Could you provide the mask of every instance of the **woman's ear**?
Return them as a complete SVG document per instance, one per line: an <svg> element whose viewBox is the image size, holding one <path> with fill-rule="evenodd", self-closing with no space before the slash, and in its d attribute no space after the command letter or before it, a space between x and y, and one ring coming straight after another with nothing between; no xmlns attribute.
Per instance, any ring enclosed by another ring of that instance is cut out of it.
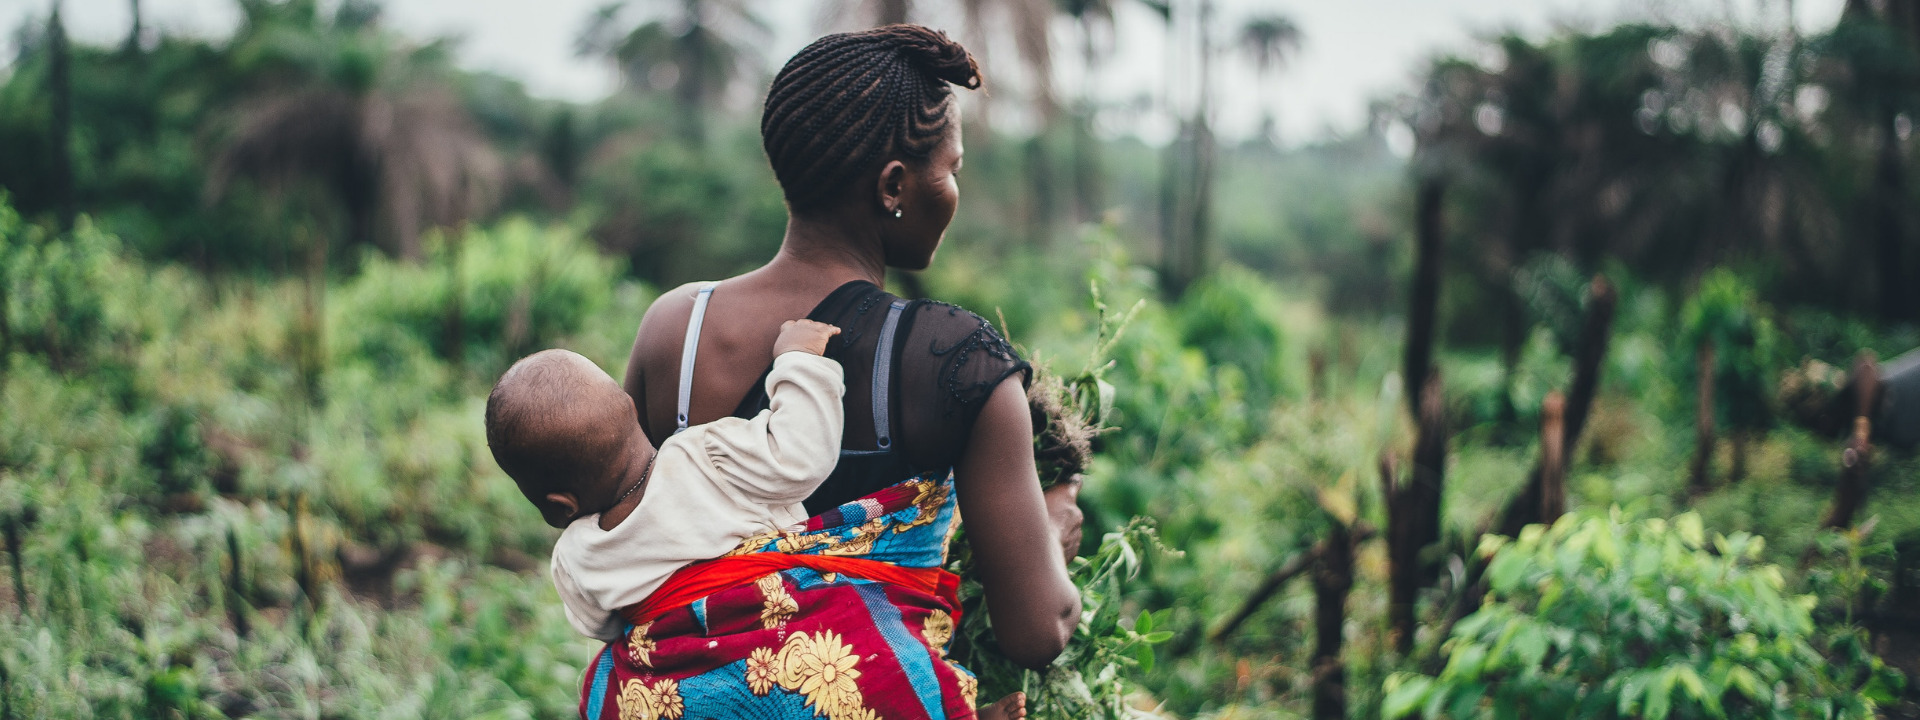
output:
<svg viewBox="0 0 1920 720"><path fill-rule="evenodd" d="M880 169L877 181L877 198L881 212L890 216L901 210L905 191L904 187L908 173L904 163L898 160L891 160Z"/></svg>

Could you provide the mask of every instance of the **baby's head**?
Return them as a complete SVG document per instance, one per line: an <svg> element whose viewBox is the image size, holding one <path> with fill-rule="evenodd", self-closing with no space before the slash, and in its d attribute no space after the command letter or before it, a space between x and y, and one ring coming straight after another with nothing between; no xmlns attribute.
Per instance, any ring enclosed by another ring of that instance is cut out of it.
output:
<svg viewBox="0 0 1920 720"><path fill-rule="evenodd" d="M618 383L587 359L570 351L554 349L535 353L514 364L495 385L489 397L485 415L487 442L497 463L510 476L551 527L564 527L578 517L604 512L616 503L620 494L638 483L655 450L639 426L634 403Z"/></svg>

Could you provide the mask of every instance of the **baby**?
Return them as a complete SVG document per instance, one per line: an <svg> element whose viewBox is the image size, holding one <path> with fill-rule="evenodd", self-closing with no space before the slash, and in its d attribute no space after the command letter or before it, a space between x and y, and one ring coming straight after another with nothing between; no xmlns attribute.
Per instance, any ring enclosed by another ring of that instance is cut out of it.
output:
<svg viewBox="0 0 1920 720"><path fill-rule="evenodd" d="M609 641L618 638L624 624L616 610L643 601L681 567L722 555L753 534L801 523L807 515L801 504L836 467L842 438L844 380L840 364L823 356L827 342L840 329L810 319L785 322L774 345L774 368L765 380L771 407L751 419L728 417L668 436L656 451L638 423L635 405L620 385L586 358L565 350L546 350L520 360L503 375L489 396L485 420L488 443L496 461L552 527L565 528L552 553L551 574L573 628L588 636Z"/></svg>

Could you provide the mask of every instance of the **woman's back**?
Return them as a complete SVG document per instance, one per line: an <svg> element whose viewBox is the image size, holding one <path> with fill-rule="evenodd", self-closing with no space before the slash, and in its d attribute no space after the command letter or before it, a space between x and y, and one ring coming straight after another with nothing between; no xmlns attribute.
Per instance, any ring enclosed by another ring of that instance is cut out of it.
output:
<svg viewBox="0 0 1920 720"><path fill-rule="evenodd" d="M841 363L847 375L846 418L841 464L806 504L815 514L917 474L946 472L958 462L984 401L1003 380L1029 369L997 331L981 317L948 303L897 298L864 280L846 281L812 306L805 317L841 327L842 333L829 344L827 355ZM759 381L771 361L748 345L753 327L729 328L731 322L776 323L790 318L758 318L746 310L727 312L728 308L782 308L794 314L802 304L770 302L730 283L713 289L699 331L688 423L714 420L733 397L728 414L747 418L765 407L767 399ZM656 431L676 424L682 346L667 335L677 328L684 339L692 302L678 323L644 324L637 342L628 388L643 408L649 437L665 437Z"/></svg>

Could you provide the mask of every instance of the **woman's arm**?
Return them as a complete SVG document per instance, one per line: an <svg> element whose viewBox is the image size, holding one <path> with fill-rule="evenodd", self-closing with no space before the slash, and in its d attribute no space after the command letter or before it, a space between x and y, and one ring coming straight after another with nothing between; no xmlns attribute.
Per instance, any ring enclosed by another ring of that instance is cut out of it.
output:
<svg viewBox="0 0 1920 720"><path fill-rule="evenodd" d="M1043 496L1034 462L1032 421L1022 382L1013 377L1001 382L985 402L955 469L959 505L980 576L995 635L1007 657L1022 666L1038 670L1052 661L1064 648L1080 618L1079 592L1070 580L1063 557L1050 550L1061 547L1064 536L1071 535L1078 544L1079 512L1058 507L1060 498ZM1058 494L1071 504L1073 489Z"/></svg>

